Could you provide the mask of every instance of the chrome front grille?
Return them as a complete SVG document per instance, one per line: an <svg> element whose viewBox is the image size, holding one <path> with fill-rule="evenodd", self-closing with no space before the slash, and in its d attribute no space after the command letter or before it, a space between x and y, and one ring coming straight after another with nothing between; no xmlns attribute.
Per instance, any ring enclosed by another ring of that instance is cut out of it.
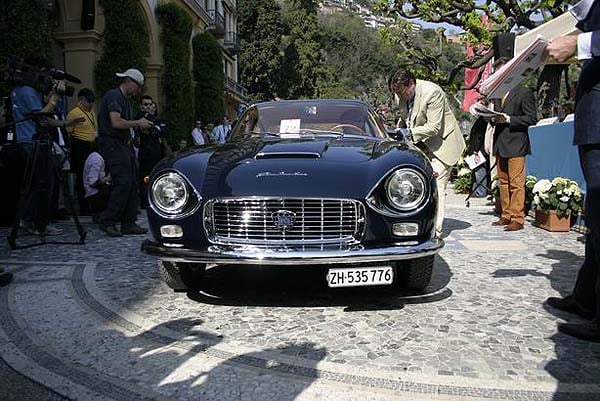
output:
<svg viewBox="0 0 600 401"><path fill-rule="evenodd" d="M347 244L357 240L361 236L364 226L364 208L359 201L344 199L261 198L225 198L209 201L205 207L205 228L210 241L221 244L266 245Z"/></svg>

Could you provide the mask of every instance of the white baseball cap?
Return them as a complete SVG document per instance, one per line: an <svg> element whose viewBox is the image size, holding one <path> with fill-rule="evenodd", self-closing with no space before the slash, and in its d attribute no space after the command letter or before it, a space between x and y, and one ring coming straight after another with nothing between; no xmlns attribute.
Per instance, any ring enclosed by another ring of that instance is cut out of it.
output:
<svg viewBox="0 0 600 401"><path fill-rule="evenodd" d="M138 85L143 86L144 84L144 76L139 70L132 68L120 73L116 73L116 76L122 78L129 78L136 82Z"/></svg>

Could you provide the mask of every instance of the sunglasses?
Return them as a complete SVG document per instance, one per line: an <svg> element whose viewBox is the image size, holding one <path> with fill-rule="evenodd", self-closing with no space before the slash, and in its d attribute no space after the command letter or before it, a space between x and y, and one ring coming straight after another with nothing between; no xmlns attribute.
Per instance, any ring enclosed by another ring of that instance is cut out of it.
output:
<svg viewBox="0 0 600 401"><path fill-rule="evenodd" d="M144 102L143 101L142 106L152 106L153 103L148 103Z"/></svg>

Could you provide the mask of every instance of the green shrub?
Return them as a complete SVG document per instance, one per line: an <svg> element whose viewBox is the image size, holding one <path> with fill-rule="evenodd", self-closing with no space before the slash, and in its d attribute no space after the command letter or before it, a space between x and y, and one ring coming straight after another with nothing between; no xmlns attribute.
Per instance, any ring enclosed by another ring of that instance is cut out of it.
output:
<svg viewBox="0 0 600 401"><path fill-rule="evenodd" d="M497 175L495 175L492 177L491 184L491 193L494 198L499 198L500 194L500 188L499 179Z"/></svg>
<svg viewBox="0 0 600 401"><path fill-rule="evenodd" d="M454 191L457 193L470 193L471 189L473 177L473 172L468 167L465 161L461 158L455 167L455 177L453 181L454 187Z"/></svg>
<svg viewBox="0 0 600 401"><path fill-rule="evenodd" d="M162 28L161 39L163 47L164 65L163 89L165 102L165 106L162 114L166 118L169 129L169 140L173 145L182 139L187 139L194 123L194 115L192 79L190 68L191 55L190 40L193 27L193 20L187 13L174 3L165 3L157 7L156 12L157 19Z"/></svg>
<svg viewBox="0 0 600 401"><path fill-rule="evenodd" d="M99 0L103 8L106 22L104 36L104 44L102 56L97 62L95 70L96 91L99 98L116 85L115 73L131 68L137 68L144 73L147 63L147 58L150 54L149 37L142 10L137 0Z"/></svg>
<svg viewBox="0 0 600 401"><path fill-rule="evenodd" d="M206 123L216 123L220 121L225 112L224 101L224 86L223 57L220 45L212 35L208 33L203 33L194 37L192 44L193 48L193 73L196 84L195 97L196 117Z"/></svg>
<svg viewBox="0 0 600 401"><path fill-rule="evenodd" d="M533 202L534 197L533 190L534 187L537 182L537 178L535 176L529 175L528 175L525 180L525 209L526 211L530 210L531 207Z"/></svg>
<svg viewBox="0 0 600 401"><path fill-rule="evenodd" d="M456 193L468 193L471 191L472 177L472 171L466 168L459 171L457 176L453 182L454 184L454 189Z"/></svg>
<svg viewBox="0 0 600 401"><path fill-rule="evenodd" d="M0 64L4 64L8 56L14 56L27 59L32 62L43 64L47 63L49 59L49 52L51 40L49 27L48 0L8 0L0 1ZM4 76L0 73L0 93L7 94L13 84L4 80Z"/></svg>

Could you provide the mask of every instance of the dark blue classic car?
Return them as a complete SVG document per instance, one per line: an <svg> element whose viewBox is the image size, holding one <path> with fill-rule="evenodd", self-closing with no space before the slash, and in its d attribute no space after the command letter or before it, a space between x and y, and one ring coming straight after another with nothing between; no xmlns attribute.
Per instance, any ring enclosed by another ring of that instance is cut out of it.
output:
<svg viewBox="0 0 600 401"><path fill-rule="evenodd" d="M298 266L325 265L324 278L330 287L381 285L396 285L401 289L423 290L430 281L435 255L443 245L443 241L435 236L435 221L437 202L435 178L427 158L413 145L389 138L378 116L362 101L346 100L305 100L260 103L249 107L239 119L225 144L197 147L162 160L150 177L148 218L154 240L144 241L142 251L160 258L159 266L166 283L176 291L199 291L207 264L232 264Z"/></svg>

